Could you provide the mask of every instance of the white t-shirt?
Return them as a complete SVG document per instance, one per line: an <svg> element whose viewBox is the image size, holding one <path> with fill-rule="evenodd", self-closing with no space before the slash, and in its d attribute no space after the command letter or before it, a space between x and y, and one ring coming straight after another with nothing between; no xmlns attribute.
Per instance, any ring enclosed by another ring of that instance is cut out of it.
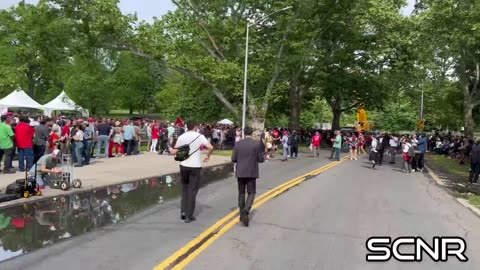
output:
<svg viewBox="0 0 480 270"><path fill-rule="evenodd" d="M179 148L181 146L185 145L190 144L190 150L189 154L191 155L188 159L180 163L181 166L193 168L201 168L202 166L201 153L200 146L209 144L209 143L205 136L197 132L193 131L188 131L179 137L176 143L175 148Z"/></svg>

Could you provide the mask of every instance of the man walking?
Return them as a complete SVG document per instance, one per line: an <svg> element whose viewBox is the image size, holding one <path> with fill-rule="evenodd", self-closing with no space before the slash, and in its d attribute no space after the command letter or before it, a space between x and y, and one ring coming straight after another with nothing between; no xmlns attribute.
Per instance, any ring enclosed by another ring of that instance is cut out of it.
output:
<svg viewBox="0 0 480 270"><path fill-rule="evenodd" d="M380 148L378 152L378 165L381 166L383 165L383 162L385 150L389 149L390 143L390 136L387 134L382 134L380 140Z"/></svg>
<svg viewBox="0 0 480 270"><path fill-rule="evenodd" d="M245 226L249 227L249 214L253 204L256 192L256 180L259 176L259 168L258 164L264 162L263 148L260 143L252 139L253 129L250 127L245 127L244 132L246 138L236 143L232 155L232 162L236 163L236 170L235 170L238 183L238 189L239 193L238 198L238 203L240 215L240 220ZM245 189L249 195L245 201Z"/></svg>
<svg viewBox="0 0 480 270"><path fill-rule="evenodd" d="M198 132L198 124L192 121L187 122L188 131L180 136L177 140L174 148L170 148L170 153L174 155L179 151L178 149L183 146L189 145L190 148L188 158L180 163L180 171L182 187L181 212L181 218L187 223L189 223L196 220L194 213L196 202L196 196L200 186L200 180L202 164L200 147L204 146L208 151L207 155L203 162L208 162L213 151L213 147L204 136Z"/></svg>

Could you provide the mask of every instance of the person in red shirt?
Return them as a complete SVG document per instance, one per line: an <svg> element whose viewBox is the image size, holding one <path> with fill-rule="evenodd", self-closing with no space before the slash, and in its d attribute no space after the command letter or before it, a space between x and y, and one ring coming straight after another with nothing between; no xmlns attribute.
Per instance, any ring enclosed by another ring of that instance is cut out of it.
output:
<svg viewBox="0 0 480 270"><path fill-rule="evenodd" d="M319 156L321 142L321 138L322 140L320 133L319 134L318 130L312 138L312 148L314 156L314 158L320 157Z"/></svg>
<svg viewBox="0 0 480 270"><path fill-rule="evenodd" d="M159 128L157 124L154 124L153 128L152 129L152 144L150 150L150 152L155 152L159 137L160 132Z"/></svg>
<svg viewBox="0 0 480 270"><path fill-rule="evenodd" d="M71 124L70 120L67 119L64 126L62 127L61 134L61 150L63 154L65 154L69 152L70 142L70 138L69 140L71 128Z"/></svg>
<svg viewBox="0 0 480 270"><path fill-rule="evenodd" d="M50 135L49 147L49 151L50 153L54 151L53 150L57 149L57 144L60 139L60 135L59 137L58 132L59 127L53 126Z"/></svg>
<svg viewBox="0 0 480 270"><path fill-rule="evenodd" d="M19 171L23 171L28 170L33 166L34 157L33 146L33 141L35 132L34 128L29 125L29 120L27 116L20 116L19 121L20 122L17 126L15 130L16 145L18 149Z"/></svg>

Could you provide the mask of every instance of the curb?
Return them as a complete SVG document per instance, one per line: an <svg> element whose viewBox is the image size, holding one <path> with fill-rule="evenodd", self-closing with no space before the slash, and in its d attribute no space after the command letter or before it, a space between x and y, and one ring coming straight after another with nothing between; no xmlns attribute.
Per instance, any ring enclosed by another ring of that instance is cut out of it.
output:
<svg viewBox="0 0 480 270"><path fill-rule="evenodd" d="M475 214L480 217L480 209L479 209L468 202L468 200L461 198L456 198L457 201L462 205L470 210ZM429 166L424 165L424 166L427 170L428 173L434 180L438 185L443 187L446 186L435 172L428 167Z"/></svg>
<svg viewBox="0 0 480 270"><path fill-rule="evenodd" d="M432 169L426 165L424 165L424 169L425 168L427 169L427 173L433 178L438 185L442 186L446 186L440 178L436 173L434 173Z"/></svg>
<svg viewBox="0 0 480 270"><path fill-rule="evenodd" d="M461 198L457 198L457 201L465 207L469 209L476 214L476 215L480 217L480 209L477 208L471 204L465 199Z"/></svg>
<svg viewBox="0 0 480 270"><path fill-rule="evenodd" d="M167 176L174 174L178 174L180 172L172 172L159 175L149 176L144 177L140 178L121 181L117 183L107 184L103 184L98 186L94 186L82 187L78 189L71 188L67 190L60 194L49 194L47 195L43 194L40 196L34 196L27 198L19 197L21 198L17 199L0 203L0 210L3 210L7 208L18 206L24 204L29 204L35 202L40 202L54 198L65 196L70 196L76 194L80 194L93 191L99 189L126 184L152 178L159 178ZM234 164L228 161L228 163L224 163L202 167L202 169L206 169L218 167L226 167Z"/></svg>

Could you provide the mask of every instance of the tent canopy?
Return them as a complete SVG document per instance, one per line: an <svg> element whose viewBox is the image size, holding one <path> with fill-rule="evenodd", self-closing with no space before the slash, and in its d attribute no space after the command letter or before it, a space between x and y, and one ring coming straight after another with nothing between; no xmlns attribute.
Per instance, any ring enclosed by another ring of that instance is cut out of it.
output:
<svg viewBox="0 0 480 270"><path fill-rule="evenodd" d="M235 123L228 119L224 119L216 123L226 125L231 125Z"/></svg>
<svg viewBox="0 0 480 270"><path fill-rule="evenodd" d="M82 114L82 116L88 117L88 111L79 106L63 91L57 96L57 97L48 103L42 106L44 110L44 114L48 116L51 116L52 112L55 111L80 111Z"/></svg>
<svg viewBox="0 0 480 270"><path fill-rule="evenodd" d="M46 110L55 111L53 110L66 111L80 111L84 109L77 105L76 104L63 90L57 97L48 103L43 105L42 107Z"/></svg>
<svg viewBox="0 0 480 270"><path fill-rule="evenodd" d="M0 100L0 107L3 108L7 108L11 107L16 108L27 108L40 109L43 107L42 106L25 93L22 89L17 89L4 98Z"/></svg>

